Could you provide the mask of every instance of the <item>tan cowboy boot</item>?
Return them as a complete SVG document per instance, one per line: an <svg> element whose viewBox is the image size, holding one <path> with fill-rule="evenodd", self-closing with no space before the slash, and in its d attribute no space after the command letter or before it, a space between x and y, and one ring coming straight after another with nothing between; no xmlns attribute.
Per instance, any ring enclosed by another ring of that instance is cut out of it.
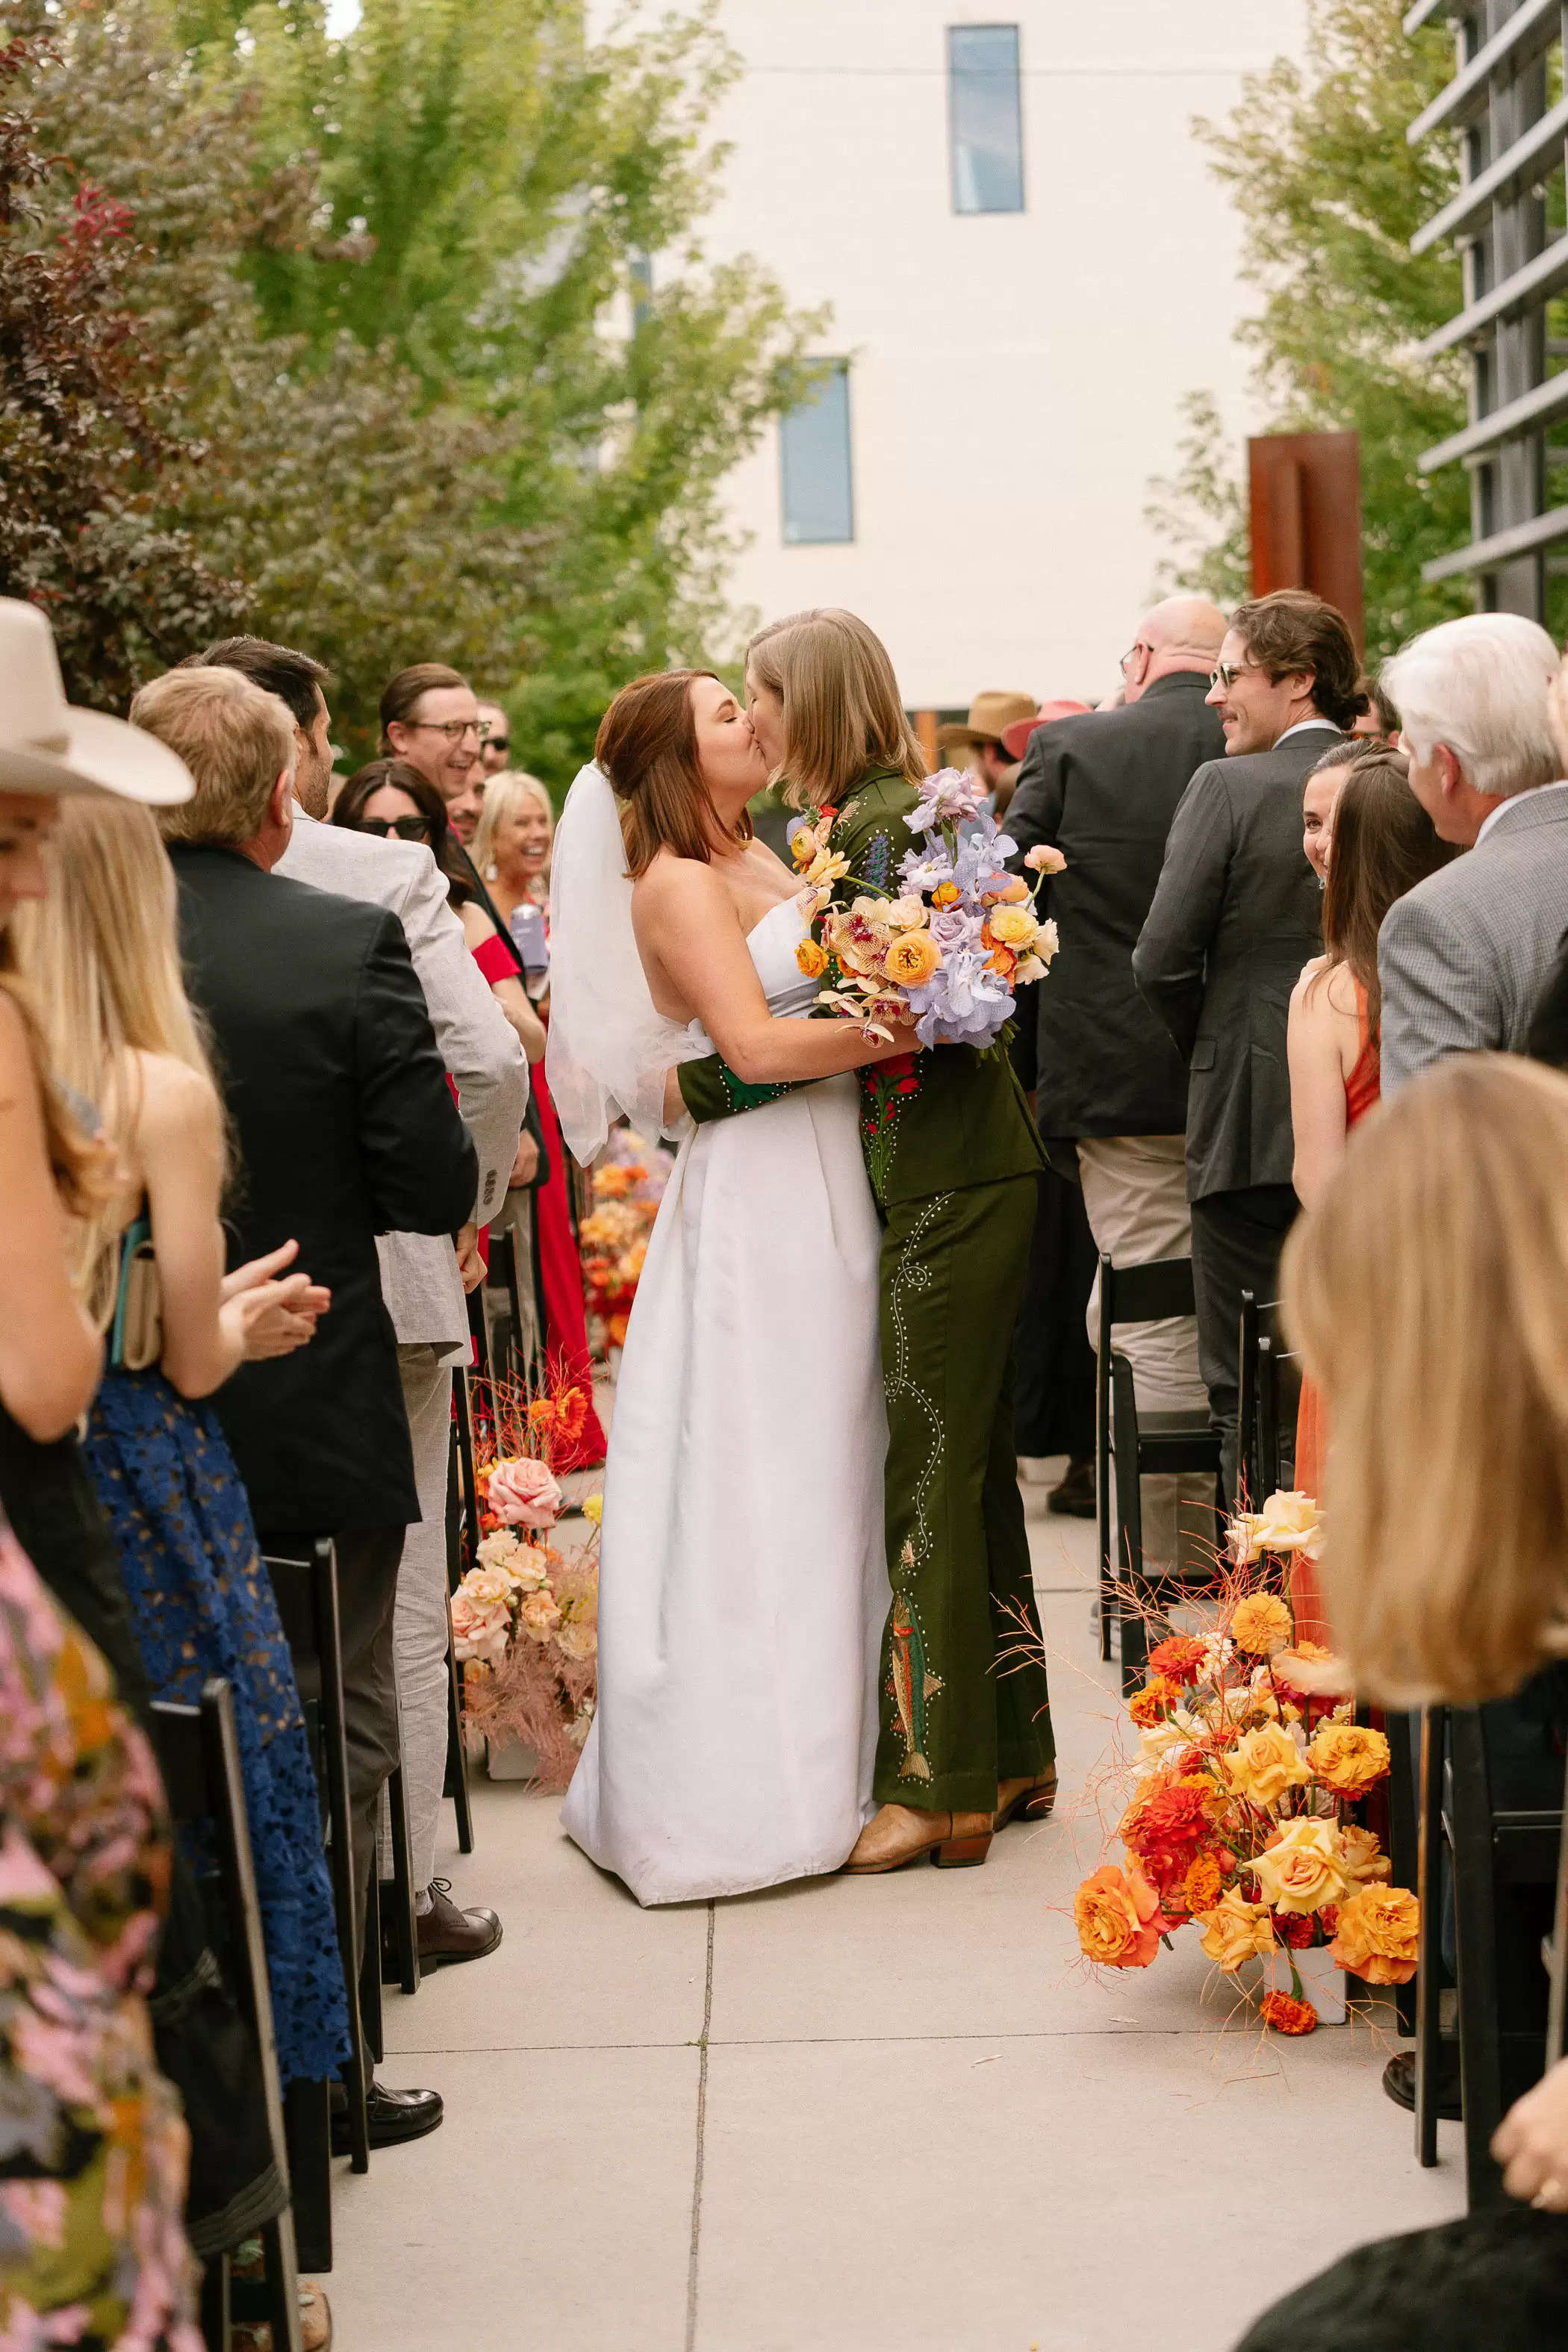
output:
<svg viewBox="0 0 1568 2352"><path fill-rule="evenodd" d="M862 1832L844 1868L847 1874L868 1874L894 1872L926 1853L941 1867L978 1865L985 1861L993 1832L993 1817L988 1813L931 1811L885 1803Z"/></svg>
<svg viewBox="0 0 1568 2352"><path fill-rule="evenodd" d="M1038 1823L1048 1818L1054 1806L1058 1784L1057 1773L1054 1766L1043 1778L1027 1777L1005 1779L999 1782L997 1805L994 1827L998 1832L1016 1819Z"/></svg>

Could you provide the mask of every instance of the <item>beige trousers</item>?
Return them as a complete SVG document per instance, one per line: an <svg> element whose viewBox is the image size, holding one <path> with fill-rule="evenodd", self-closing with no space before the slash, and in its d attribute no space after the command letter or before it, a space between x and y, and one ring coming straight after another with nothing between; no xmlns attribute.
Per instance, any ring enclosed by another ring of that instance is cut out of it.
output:
<svg viewBox="0 0 1568 2352"><path fill-rule="evenodd" d="M1085 1206L1097 1250L1121 1268L1192 1255L1191 1218L1185 1193L1184 1138L1173 1136L1080 1139L1077 1148ZM1213 1479L1204 1475L1146 1476L1141 1481L1145 1568L1150 1574L1200 1574L1211 1561L1215 1534ZM1150 1411L1207 1410L1207 1391L1199 1370L1195 1318L1113 1326L1113 1343L1131 1361L1138 1406ZM1099 1344L1099 1276L1087 1312L1089 1339Z"/></svg>

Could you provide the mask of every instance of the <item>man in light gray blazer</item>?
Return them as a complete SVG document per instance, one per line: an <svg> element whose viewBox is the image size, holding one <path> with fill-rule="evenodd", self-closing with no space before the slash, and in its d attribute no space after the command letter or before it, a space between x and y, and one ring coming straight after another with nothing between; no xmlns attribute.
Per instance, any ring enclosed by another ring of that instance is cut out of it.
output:
<svg viewBox="0 0 1568 2352"><path fill-rule="evenodd" d="M1524 1049L1532 1014L1556 965L1568 916L1568 793L1563 747L1553 740L1552 690L1558 668L1557 648L1544 628L1517 614L1466 615L1426 632L1384 667L1383 682L1400 711L1412 788L1441 837L1470 850L1396 901L1384 919L1377 951L1382 996L1382 1087L1386 1096L1427 1066L1454 1052Z"/></svg>
<svg viewBox="0 0 1568 2352"><path fill-rule="evenodd" d="M1154 898L1131 959L1135 982L1169 1032L1189 1072L1185 1156L1201 1371L1221 1445L1226 1499L1236 1497L1241 1293L1273 1299L1279 1251L1299 1207L1292 1186L1293 1143L1286 1046L1289 999L1305 961L1321 951L1321 892L1302 849L1302 789L1307 774L1352 724L1360 704L1355 642L1339 611L1308 592L1288 590L1243 605L1233 614L1208 698L1220 710L1227 756L1197 768L1173 815Z"/></svg>
<svg viewBox="0 0 1568 2352"><path fill-rule="evenodd" d="M422 1964L432 1966L482 1957L500 1941L500 1923L489 1909L460 1910L432 1884L447 1750L447 1648L446 1516L452 1368L469 1360L466 1287L481 1277L474 1234L503 1203L528 1098L528 1067L515 1034L477 967L429 848L325 824L331 764L323 668L310 657L250 637L216 645L203 659L240 670L287 702L299 739L293 833L276 871L310 885L383 906L400 919L433 1026L480 1166L474 1218L454 1245L437 1236L392 1233L378 1239L384 1297L394 1320L422 1517L407 1529L399 1573L395 1634L404 1772Z"/></svg>

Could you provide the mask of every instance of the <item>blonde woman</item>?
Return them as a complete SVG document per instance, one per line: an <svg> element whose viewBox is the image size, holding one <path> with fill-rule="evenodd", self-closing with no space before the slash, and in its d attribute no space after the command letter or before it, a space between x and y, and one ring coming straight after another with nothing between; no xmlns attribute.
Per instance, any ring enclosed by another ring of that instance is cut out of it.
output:
<svg viewBox="0 0 1568 2352"><path fill-rule="evenodd" d="M941 1865L984 1863L994 1831L1017 1818L1043 1819L1055 1801L1055 1754L1015 1450L1011 1359L1013 1328L1027 1270L1044 1151L1007 1057L954 1044L861 1070L861 1141L881 1223L880 1283L883 1370L889 1434L885 1483L887 1567L893 1591L883 1645L882 1722L874 1787L879 1807L847 1865L856 1873L887 1873L928 1854ZM847 861L843 898L893 886L926 772L884 646L865 623L847 612L822 609L774 625L753 639L747 655L748 713L772 774L787 778L786 798L833 815L829 846ZM679 1078L686 1102L700 1119L723 1116L746 1102L716 1060L685 1066Z"/></svg>
<svg viewBox="0 0 1568 2352"><path fill-rule="evenodd" d="M547 907L550 862L554 833L554 812L549 791L538 778L522 772L507 770L491 776L486 783L484 804L473 845L474 862L505 922L522 906Z"/></svg>
<svg viewBox="0 0 1568 2352"><path fill-rule="evenodd" d="M1325 1476L1325 1592L1337 1639L1366 1695L1399 1706L1429 1699L1485 1706L1489 1756L1503 1801L1559 1805L1563 1787L1563 1660L1568 1648L1568 1079L1511 1056L1458 1055L1412 1081L1350 1138L1341 1168L1292 1234L1281 1260L1286 1321L1324 1396L1331 1433ZM1563 2342L1568 2331L1568 2061L1513 2104L1492 2143L1509 2194L1537 2210L1479 2210L1449 2227L1363 2247L1277 2305L1245 2337L1241 2352L1275 2352L1312 2341L1390 2352L1403 2347ZM1510 1899L1497 1917L1504 1967L1512 1946L1525 1984L1542 1988L1539 1931Z"/></svg>
<svg viewBox="0 0 1568 2352"><path fill-rule="evenodd" d="M313 1775L290 1659L239 1479L207 1396L244 1360L282 1355L307 1342L331 1299L303 1274L283 1276L293 1243L224 1278L219 1203L226 1172L224 1115L179 971L172 871L148 810L83 797L65 801L50 846L50 894L14 918L18 960L44 1011L48 1055L56 1075L97 1110L118 1162L117 1191L99 1213L78 1221L74 1254L78 1288L109 1342L109 1367L89 1413L85 1454L117 1546L142 1656L156 1697L195 1703L207 1676L222 1674L233 1686L266 1937L280 2066L286 2079L327 2080L347 2052L346 2012Z"/></svg>

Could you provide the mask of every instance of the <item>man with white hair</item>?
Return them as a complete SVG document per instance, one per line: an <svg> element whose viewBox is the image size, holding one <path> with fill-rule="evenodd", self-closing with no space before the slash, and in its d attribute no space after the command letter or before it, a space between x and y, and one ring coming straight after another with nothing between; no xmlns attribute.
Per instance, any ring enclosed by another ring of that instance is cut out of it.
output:
<svg viewBox="0 0 1568 2352"><path fill-rule="evenodd" d="M1568 917L1568 785L1551 725L1551 690L1560 665L1556 646L1543 627L1518 614L1485 614L1461 617L1425 632L1384 666L1381 680L1401 713L1412 789L1443 839L1467 845L1472 852L1429 877L1391 908L1381 929L1378 955L1382 995L1382 1085L1385 1096L1426 1066L1454 1052L1523 1049L1535 1007L1553 971Z"/></svg>

